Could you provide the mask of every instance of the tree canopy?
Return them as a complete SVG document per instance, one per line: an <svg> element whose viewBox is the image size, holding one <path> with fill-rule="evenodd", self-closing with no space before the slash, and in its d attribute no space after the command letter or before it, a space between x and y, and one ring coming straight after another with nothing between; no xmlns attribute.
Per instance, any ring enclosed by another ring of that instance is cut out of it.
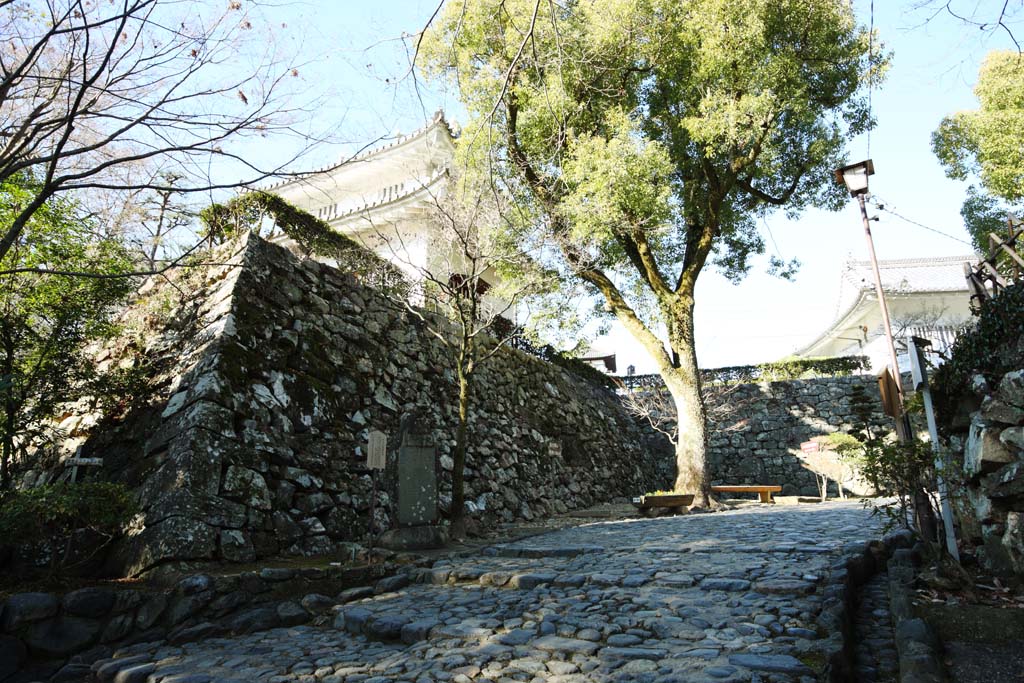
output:
<svg viewBox="0 0 1024 683"><path fill-rule="evenodd" d="M793 215L810 206L838 208L847 198L830 176L844 162L844 140L871 127L864 85L881 74L886 58L870 48L869 32L857 27L849 3L841 0L622 0L543 2L536 0L449 1L421 48L429 73L452 77L470 114L457 150L462 164L490 178L520 203L522 215L516 238L535 245L601 294L616 317L646 348L684 411L680 411L680 466L700 470L706 440L693 335L694 288L700 272L709 260L735 281L749 271L754 256L765 251L757 221L778 207ZM667 332L669 348L661 341L662 326Z"/></svg>
<svg viewBox="0 0 1024 683"><path fill-rule="evenodd" d="M959 112L945 118L932 136L932 148L945 168L947 175L955 179L967 179L976 173L987 193L1011 202L1024 200L1024 56L1015 51L992 51L982 64L974 91L980 103L977 110Z"/></svg>
<svg viewBox="0 0 1024 683"><path fill-rule="evenodd" d="M135 280L119 275L132 269L129 252L114 240L96 238L96 226L81 217L74 202L53 198L38 209L0 263L0 363L0 436L3 444L0 456L0 489L9 485L14 452L51 432L47 424L57 405L98 389L89 382L97 377L95 366L83 349L87 342L113 333L112 312L134 288ZM13 214L38 191L37 181L25 172L0 183L0 224L8 224ZM24 268L48 270L87 271L100 277L66 277L54 274L8 272Z"/></svg>

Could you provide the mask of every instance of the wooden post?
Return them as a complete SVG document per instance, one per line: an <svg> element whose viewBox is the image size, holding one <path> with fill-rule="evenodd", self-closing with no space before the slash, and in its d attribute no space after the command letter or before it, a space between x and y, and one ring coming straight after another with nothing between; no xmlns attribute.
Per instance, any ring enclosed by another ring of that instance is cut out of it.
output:
<svg viewBox="0 0 1024 683"><path fill-rule="evenodd" d="M78 446L73 457L67 459L64 464L71 467L70 483L75 483L77 480L78 468L82 466L94 466L98 467L103 465L103 458L86 458L80 457L83 446Z"/></svg>

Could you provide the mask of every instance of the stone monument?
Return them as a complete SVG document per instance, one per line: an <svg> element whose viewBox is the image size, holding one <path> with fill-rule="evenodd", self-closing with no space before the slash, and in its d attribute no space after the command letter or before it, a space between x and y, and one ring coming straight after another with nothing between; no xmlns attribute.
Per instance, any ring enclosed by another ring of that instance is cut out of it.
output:
<svg viewBox="0 0 1024 683"><path fill-rule="evenodd" d="M398 438L397 469L397 494L396 527L385 532L380 538L381 545L392 550L408 550L441 547L445 540L438 523L438 488L437 481L438 459L437 452L422 417L415 412L405 415L401 421Z"/></svg>

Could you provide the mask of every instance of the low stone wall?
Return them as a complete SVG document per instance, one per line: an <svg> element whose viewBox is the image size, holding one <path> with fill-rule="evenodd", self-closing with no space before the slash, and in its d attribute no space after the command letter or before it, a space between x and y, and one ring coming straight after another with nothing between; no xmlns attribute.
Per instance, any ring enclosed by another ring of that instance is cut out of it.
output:
<svg viewBox="0 0 1024 683"><path fill-rule="evenodd" d="M853 428L856 420L850 403L851 389L860 385L879 408L873 419L879 429L888 429L892 421L882 413L876 377L870 376L847 376L705 387L705 396L709 426L709 465L713 484L771 484L783 486L783 495L819 495L814 474L799 457L801 443L838 431L848 432Z"/></svg>
<svg viewBox="0 0 1024 683"><path fill-rule="evenodd" d="M143 513L127 541L110 553L113 571L134 575L156 567L214 561L249 562L263 557L329 554L339 542L357 541L396 526L397 450L401 422L413 415L436 448L441 512L449 506L457 405L452 352L401 307L347 275L253 236L226 246L208 260L219 265L177 273L173 282L151 281L127 319L132 344L103 353L101 364L143 364L150 378L144 403L116 420L74 413L61 424L70 437L65 453L81 444L83 457L104 457L104 467L90 470L88 476L124 482L137 491ZM476 371L466 472L467 506L476 525L542 517L667 486L674 463L644 446L644 435L614 395L541 360L504 348ZM370 520L372 477L366 466L366 442L371 428L389 434L387 466L378 483L375 519ZM29 479L29 484L51 477L59 468Z"/></svg>
<svg viewBox="0 0 1024 683"><path fill-rule="evenodd" d="M963 494L958 516L962 535L978 545L982 560L995 573L1024 575L1024 369L1004 374L997 386L992 387L978 374L972 387L981 401L980 409L971 413L968 431L952 435L950 441L954 452L962 455Z"/></svg>
<svg viewBox="0 0 1024 683"><path fill-rule="evenodd" d="M338 567L272 568L221 576L191 575L166 588L123 589L112 587L88 587L62 594L33 592L13 594L0 604L0 681L21 680L86 681L92 662L109 656L115 645L167 639L173 645L227 634L240 634L303 623L328 612L338 600L338 591L365 585L395 571L396 565L381 563L349 568Z"/></svg>

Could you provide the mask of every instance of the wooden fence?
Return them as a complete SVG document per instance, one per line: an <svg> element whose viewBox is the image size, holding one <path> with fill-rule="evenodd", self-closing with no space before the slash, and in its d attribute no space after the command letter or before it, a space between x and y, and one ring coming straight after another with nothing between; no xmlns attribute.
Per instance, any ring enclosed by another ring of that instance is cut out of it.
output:
<svg viewBox="0 0 1024 683"><path fill-rule="evenodd" d="M989 253L976 265L964 263L964 272L971 295L971 307L976 313L980 308L981 304L997 294L1009 284L1022 281L1024 277L1024 258L1021 254L1018 240L1024 241L1024 221L1012 215L1007 218L1008 228L1008 238L1002 239L994 233L989 233Z"/></svg>

